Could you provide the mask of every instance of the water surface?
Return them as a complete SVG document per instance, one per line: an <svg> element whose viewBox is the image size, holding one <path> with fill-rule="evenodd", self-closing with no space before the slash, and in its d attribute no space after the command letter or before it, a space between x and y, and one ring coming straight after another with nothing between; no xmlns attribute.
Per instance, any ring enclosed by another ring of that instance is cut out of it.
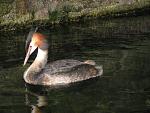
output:
<svg viewBox="0 0 150 113"><path fill-rule="evenodd" d="M68 25L57 26L53 28L49 27L41 28L38 30L48 36L50 46L49 51L49 61L52 61L60 59L77 59L83 61L89 59L95 60L98 65L103 65L104 73L101 78L97 78L63 87L45 87L24 85L23 77L23 73L33 60L36 54L35 53L26 67L22 66L25 53L24 48L25 39L29 31L24 31L8 33L1 33L0 36L0 113L74 113L149 113L150 111L150 58L150 16L141 16L139 17L129 17L112 19L102 20L92 20L85 22Z"/></svg>

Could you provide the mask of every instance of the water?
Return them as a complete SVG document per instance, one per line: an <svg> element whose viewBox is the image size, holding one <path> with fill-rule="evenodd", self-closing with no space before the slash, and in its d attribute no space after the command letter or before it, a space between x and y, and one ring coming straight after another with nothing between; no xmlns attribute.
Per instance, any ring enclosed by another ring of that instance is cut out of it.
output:
<svg viewBox="0 0 150 113"><path fill-rule="evenodd" d="M150 107L150 62L150 16L143 16L139 17L129 17L112 19L102 20L91 20L87 22L77 23L70 25L57 26L54 28L40 28L39 31L49 36L49 41L50 45L49 52L49 61L54 61L54 60L71 58L72 59L77 59L83 61L89 59L95 60L98 65L103 65L104 73L102 77L62 87L54 87L26 86L23 80L23 73L30 63L24 67L22 66L25 52L24 51L24 45L26 36L29 32L27 31L14 32L9 34L7 33L0 34L0 113L74 113L150 113ZM32 62L35 56L35 54L29 61Z"/></svg>

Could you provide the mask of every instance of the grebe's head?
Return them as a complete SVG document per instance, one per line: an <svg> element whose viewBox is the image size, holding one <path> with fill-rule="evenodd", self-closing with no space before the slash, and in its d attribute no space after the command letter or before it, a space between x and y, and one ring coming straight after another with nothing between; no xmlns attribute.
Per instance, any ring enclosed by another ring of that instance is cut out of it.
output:
<svg viewBox="0 0 150 113"><path fill-rule="evenodd" d="M39 48L43 50L47 50L48 48L48 43L46 38L48 38L46 36L40 33L34 32L33 32L30 34L31 31L30 31L26 41L26 47L25 45L26 52L26 56L24 62L24 66L26 64L30 56L36 49L37 48Z"/></svg>

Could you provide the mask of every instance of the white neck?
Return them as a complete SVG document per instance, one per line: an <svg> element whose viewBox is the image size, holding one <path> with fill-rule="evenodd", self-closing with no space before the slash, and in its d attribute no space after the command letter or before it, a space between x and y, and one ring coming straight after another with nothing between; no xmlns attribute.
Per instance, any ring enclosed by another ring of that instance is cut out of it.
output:
<svg viewBox="0 0 150 113"><path fill-rule="evenodd" d="M38 64L43 67L40 68L44 68L47 62L48 54L48 50L43 50L39 48L38 47L38 52L36 58L32 64L33 66L34 62L36 64Z"/></svg>
<svg viewBox="0 0 150 113"><path fill-rule="evenodd" d="M47 62L48 54L48 50L43 50L39 48L38 47L38 52L36 57L34 61L26 71L24 74L24 80L28 75L31 76L29 75L35 76L33 75L41 71L45 66Z"/></svg>

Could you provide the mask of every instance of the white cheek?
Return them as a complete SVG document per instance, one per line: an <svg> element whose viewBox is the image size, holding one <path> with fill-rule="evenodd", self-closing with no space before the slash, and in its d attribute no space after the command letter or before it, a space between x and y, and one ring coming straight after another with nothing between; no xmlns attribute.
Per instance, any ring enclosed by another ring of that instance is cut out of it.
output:
<svg viewBox="0 0 150 113"><path fill-rule="evenodd" d="M34 52L37 47L35 44L36 43L31 42L29 46L31 47L30 55Z"/></svg>
<svg viewBox="0 0 150 113"><path fill-rule="evenodd" d="M30 46L33 46L31 47L35 46L35 43L33 41L31 41Z"/></svg>

